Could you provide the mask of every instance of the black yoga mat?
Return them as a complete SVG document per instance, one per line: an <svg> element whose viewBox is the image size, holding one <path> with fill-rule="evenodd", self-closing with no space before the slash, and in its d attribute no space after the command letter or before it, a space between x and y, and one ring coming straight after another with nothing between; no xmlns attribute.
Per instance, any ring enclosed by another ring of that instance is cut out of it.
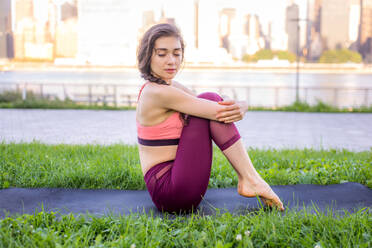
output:
<svg viewBox="0 0 372 248"><path fill-rule="evenodd" d="M97 190L75 189L49 188L10 188L0 190L0 218L17 214L33 214L40 211L53 211L62 214L84 214L88 213L97 216L136 213L151 212L155 215L162 215L153 204L147 191L127 190ZM372 206L372 190L358 183L345 183L325 186L319 185L298 185L272 186L273 190L276 192L283 202L286 208L293 210L300 210L304 208L309 208L312 213L321 212L327 214L328 210L342 215L346 210L351 213L359 210L371 212ZM217 213L229 212L235 214L244 214L258 209L260 204L257 198L246 198L237 194L236 188L227 188L223 189L208 189L204 199L195 211L202 215L209 215Z"/></svg>

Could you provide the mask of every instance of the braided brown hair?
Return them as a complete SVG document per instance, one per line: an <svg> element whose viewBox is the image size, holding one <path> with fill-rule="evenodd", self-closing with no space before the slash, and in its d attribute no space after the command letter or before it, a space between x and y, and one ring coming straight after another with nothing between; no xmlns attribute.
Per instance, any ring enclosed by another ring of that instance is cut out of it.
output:
<svg viewBox="0 0 372 248"><path fill-rule="evenodd" d="M156 40L161 37L174 37L178 38L181 44L182 54L182 62L184 55L184 42L179 30L176 26L167 23L158 24L153 26L145 32L143 36L139 45L137 53L138 67L141 73L141 77L148 81L160 84L168 84L164 80L155 76L151 72L151 60Z"/></svg>

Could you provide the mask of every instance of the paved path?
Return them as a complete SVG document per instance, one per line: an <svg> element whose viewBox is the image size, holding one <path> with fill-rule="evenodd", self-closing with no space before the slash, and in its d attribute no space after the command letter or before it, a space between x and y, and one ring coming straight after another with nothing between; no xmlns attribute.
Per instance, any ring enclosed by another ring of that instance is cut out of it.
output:
<svg viewBox="0 0 372 248"><path fill-rule="evenodd" d="M327 149L331 148L340 149L344 148L356 151L372 149L372 114L293 113L289 112L248 112L244 120L237 123L238 128L247 147L264 148L304 148ZM34 110L0 109L0 142L30 142L34 140L50 144L64 143L69 144L111 144L115 143L136 144L135 111L103 111L81 110Z"/></svg>

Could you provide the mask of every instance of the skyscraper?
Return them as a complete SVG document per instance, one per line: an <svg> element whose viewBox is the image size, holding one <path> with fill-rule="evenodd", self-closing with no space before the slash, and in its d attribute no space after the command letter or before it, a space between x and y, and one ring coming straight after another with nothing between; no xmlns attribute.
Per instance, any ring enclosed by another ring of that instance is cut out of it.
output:
<svg viewBox="0 0 372 248"><path fill-rule="evenodd" d="M368 38L372 37L372 0L360 0L361 8L361 20L360 37L360 41L362 44L365 43Z"/></svg>
<svg viewBox="0 0 372 248"><path fill-rule="evenodd" d="M225 8L221 10L220 15L220 21L219 30L222 47L226 49L228 51L230 50L229 37L231 34L232 25L232 21L235 16L235 14L236 10L233 8Z"/></svg>
<svg viewBox="0 0 372 248"><path fill-rule="evenodd" d="M0 58L13 58L13 38L11 28L11 1L9 0L0 0Z"/></svg>
<svg viewBox="0 0 372 248"><path fill-rule="evenodd" d="M75 1L71 3L69 2L65 2L65 3L61 5L61 20L63 21L67 20L71 18L77 18L77 4L76 0Z"/></svg>
<svg viewBox="0 0 372 248"><path fill-rule="evenodd" d="M321 35L325 42L326 47L329 49L333 49L345 47L349 47L351 43L349 37L350 10L350 0L323 0L321 8L321 24L320 28L321 32Z"/></svg>
<svg viewBox="0 0 372 248"><path fill-rule="evenodd" d="M16 26L19 21L20 21L27 18L32 19L33 19L34 15L34 11L33 0L15 0L15 18Z"/></svg>
<svg viewBox="0 0 372 248"><path fill-rule="evenodd" d="M88 0L78 1L78 59L86 61L89 63L106 65L111 64L134 64L136 60L136 52L138 33L142 25L141 21L143 9L131 8L131 1L127 0L110 0L104 1Z"/></svg>
<svg viewBox="0 0 372 248"><path fill-rule="evenodd" d="M293 53L297 55L297 43L300 42L299 39L299 30L298 25L299 25L298 21L299 17L299 8L297 4L294 3L287 7L286 12L286 31L288 35L288 50Z"/></svg>
<svg viewBox="0 0 372 248"><path fill-rule="evenodd" d="M362 54L365 61L369 63L372 63L372 0L360 0L361 10L361 18L359 34L360 47L360 51Z"/></svg>
<svg viewBox="0 0 372 248"><path fill-rule="evenodd" d="M245 35L247 35L247 43L246 53L249 54L253 54L257 52L259 50L265 48L265 41L261 35L261 27L259 19L259 16L250 14L245 16L246 18L244 27Z"/></svg>

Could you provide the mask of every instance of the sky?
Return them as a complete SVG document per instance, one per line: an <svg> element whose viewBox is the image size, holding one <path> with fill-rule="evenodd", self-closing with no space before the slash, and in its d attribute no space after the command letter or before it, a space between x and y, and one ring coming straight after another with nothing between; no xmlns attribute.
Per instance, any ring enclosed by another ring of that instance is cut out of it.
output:
<svg viewBox="0 0 372 248"><path fill-rule="evenodd" d="M292 0L229 0L212 0L212 2L216 2L220 4L225 5L231 4L243 9L250 13L254 13L259 15L263 22L275 21L282 17L277 14L279 10L283 10ZM160 5L164 6L171 5L175 8L179 7L179 3L186 1L195 1L193 0L138 0L134 1L127 1L133 8L139 8L143 6L154 7L154 8ZM38 6L35 9L35 17L39 19L46 19L45 13L47 8L47 4L48 0L34 0L35 6ZM295 0L294 2L300 6L300 15L305 18L306 12L307 0ZM67 1L71 2L71 0L54 0L55 3L59 5ZM79 0L82 1L88 1L86 0ZM206 0L199 0L204 1Z"/></svg>
<svg viewBox="0 0 372 248"><path fill-rule="evenodd" d="M306 18L307 6L307 0L200 0L198 1L224 8L225 7L231 7L243 12L251 14L257 14L259 17L262 29L267 35L268 23L270 22L277 27L272 35L278 37L281 33L285 24L284 22L286 5L287 6L293 2L299 5L300 11L300 18ZM177 16L167 16L170 17L175 17L176 21L181 19L184 22L190 19L190 11L182 11L182 7L191 6L189 2L193 2L196 0L116 0L121 2L126 1L131 8L147 10L155 9L159 9L159 6L164 8L166 11L166 15L173 13L173 15L177 14ZM34 14L36 19L42 22L46 22L48 17L48 4L49 0L33 0L35 5ZM306 26L305 22L300 22L301 32L301 43L305 42L304 41ZM74 0L53 0L57 7L66 2L71 2ZM80 1L100 1L105 2L105 0L77 0ZM142 20L138 17L138 21Z"/></svg>

